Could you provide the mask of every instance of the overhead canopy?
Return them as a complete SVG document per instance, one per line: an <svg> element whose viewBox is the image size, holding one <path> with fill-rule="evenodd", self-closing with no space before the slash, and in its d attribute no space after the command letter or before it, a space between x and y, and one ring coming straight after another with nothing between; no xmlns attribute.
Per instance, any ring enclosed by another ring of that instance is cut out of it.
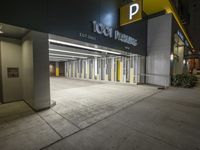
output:
<svg viewBox="0 0 200 150"><path fill-rule="evenodd" d="M174 7L171 3L170 0L143 0L143 10L147 15L151 15L162 11L164 10L168 13L172 13L178 24L185 36L189 43L192 48L194 48L192 43L185 29L183 24L182 23L181 18L180 20L179 16Z"/></svg>

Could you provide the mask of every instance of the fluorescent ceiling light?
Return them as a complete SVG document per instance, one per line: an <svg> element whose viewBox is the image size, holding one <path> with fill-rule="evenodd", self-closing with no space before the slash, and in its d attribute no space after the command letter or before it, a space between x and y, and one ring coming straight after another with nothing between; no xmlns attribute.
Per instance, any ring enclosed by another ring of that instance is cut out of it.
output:
<svg viewBox="0 0 200 150"><path fill-rule="evenodd" d="M69 55L65 55L59 54L49 53L50 56L61 56L66 57L79 58L86 59L88 57L75 56Z"/></svg>
<svg viewBox="0 0 200 150"><path fill-rule="evenodd" d="M3 27L2 23L1 25L0 23L0 34L3 34L4 33L2 29Z"/></svg>
<svg viewBox="0 0 200 150"><path fill-rule="evenodd" d="M107 50L106 50L95 48L90 47L76 44L65 42L52 39L49 39L49 42L60 44L74 47L85 49L97 51L108 53L113 54L120 55L121 53L111 51Z"/></svg>
<svg viewBox="0 0 200 150"><path fill-rule="evenodd" d="M62 59L66 59L75 60L75 58L62 57L56 56L49 56L49 58Z"/></svg>
<svg viewBox="0 0 200 150"><path fill-rule="evenodd" d="M61 52L75 54L84 55L88 56L101 57L100 55L90 54L83 53L71 51L64 50L54 49L51 48L49 49L50 51Z"/></svg>

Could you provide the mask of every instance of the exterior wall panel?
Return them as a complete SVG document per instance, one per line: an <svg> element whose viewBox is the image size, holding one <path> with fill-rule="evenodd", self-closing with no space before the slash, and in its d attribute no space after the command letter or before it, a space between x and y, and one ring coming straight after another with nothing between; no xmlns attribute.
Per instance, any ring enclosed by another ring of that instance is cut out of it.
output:
<svg viewBox="0 0 200 150"><path fill-rule="evenodd" d="M172 20L172 15L170 14L166 14L168 15L165 15L154 18L148 20L148 36L147 51L146 70L147 76L146 81L148 84L152 84L165 86L169 86L170 84L170 64L171 44L171 40Z"/></svg>

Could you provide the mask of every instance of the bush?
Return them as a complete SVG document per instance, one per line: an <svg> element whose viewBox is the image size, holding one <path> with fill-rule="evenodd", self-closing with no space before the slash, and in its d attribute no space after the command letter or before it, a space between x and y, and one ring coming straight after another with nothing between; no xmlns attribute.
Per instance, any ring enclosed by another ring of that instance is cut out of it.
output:
<svg viewBox="0 0 200 150"><path fill-rule="evenodd" d="M196 76L188 74L179 74L175 75L172 79L172 85L178 87L191 88L195 86L197 81L198 80Z"/></svg>

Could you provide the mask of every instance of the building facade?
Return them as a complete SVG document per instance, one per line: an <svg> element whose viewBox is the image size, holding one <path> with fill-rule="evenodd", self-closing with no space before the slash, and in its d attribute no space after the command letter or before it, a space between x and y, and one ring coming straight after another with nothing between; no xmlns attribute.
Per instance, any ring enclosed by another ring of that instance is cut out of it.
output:
<svg viewBox="0 0 200 150"><path fill-rule="evenodd" d="M164 86L170 86L171 82L171 76L175 74L180 74L187 70L187 61L184 57L190 50L193 46L187 33L183 26L170 1L166 0L162 1L156 0L151 1L145 0L126 1L114 0L85 0L84 3L80 1L61 1L57 2L49 1L42 1L38 2L32 1L10 1L8 0L3 2L4 8L0 10L1 34L0 42L1 80L1 87L0 94L2 102L7 102L19 100L25 100L34 110L39 110L50 107L50 99L49 76L64 76L68 78L74 78L92 80L98 80L135 84L143 83ZM8 13L7 8L11 9Z"/></svg>

